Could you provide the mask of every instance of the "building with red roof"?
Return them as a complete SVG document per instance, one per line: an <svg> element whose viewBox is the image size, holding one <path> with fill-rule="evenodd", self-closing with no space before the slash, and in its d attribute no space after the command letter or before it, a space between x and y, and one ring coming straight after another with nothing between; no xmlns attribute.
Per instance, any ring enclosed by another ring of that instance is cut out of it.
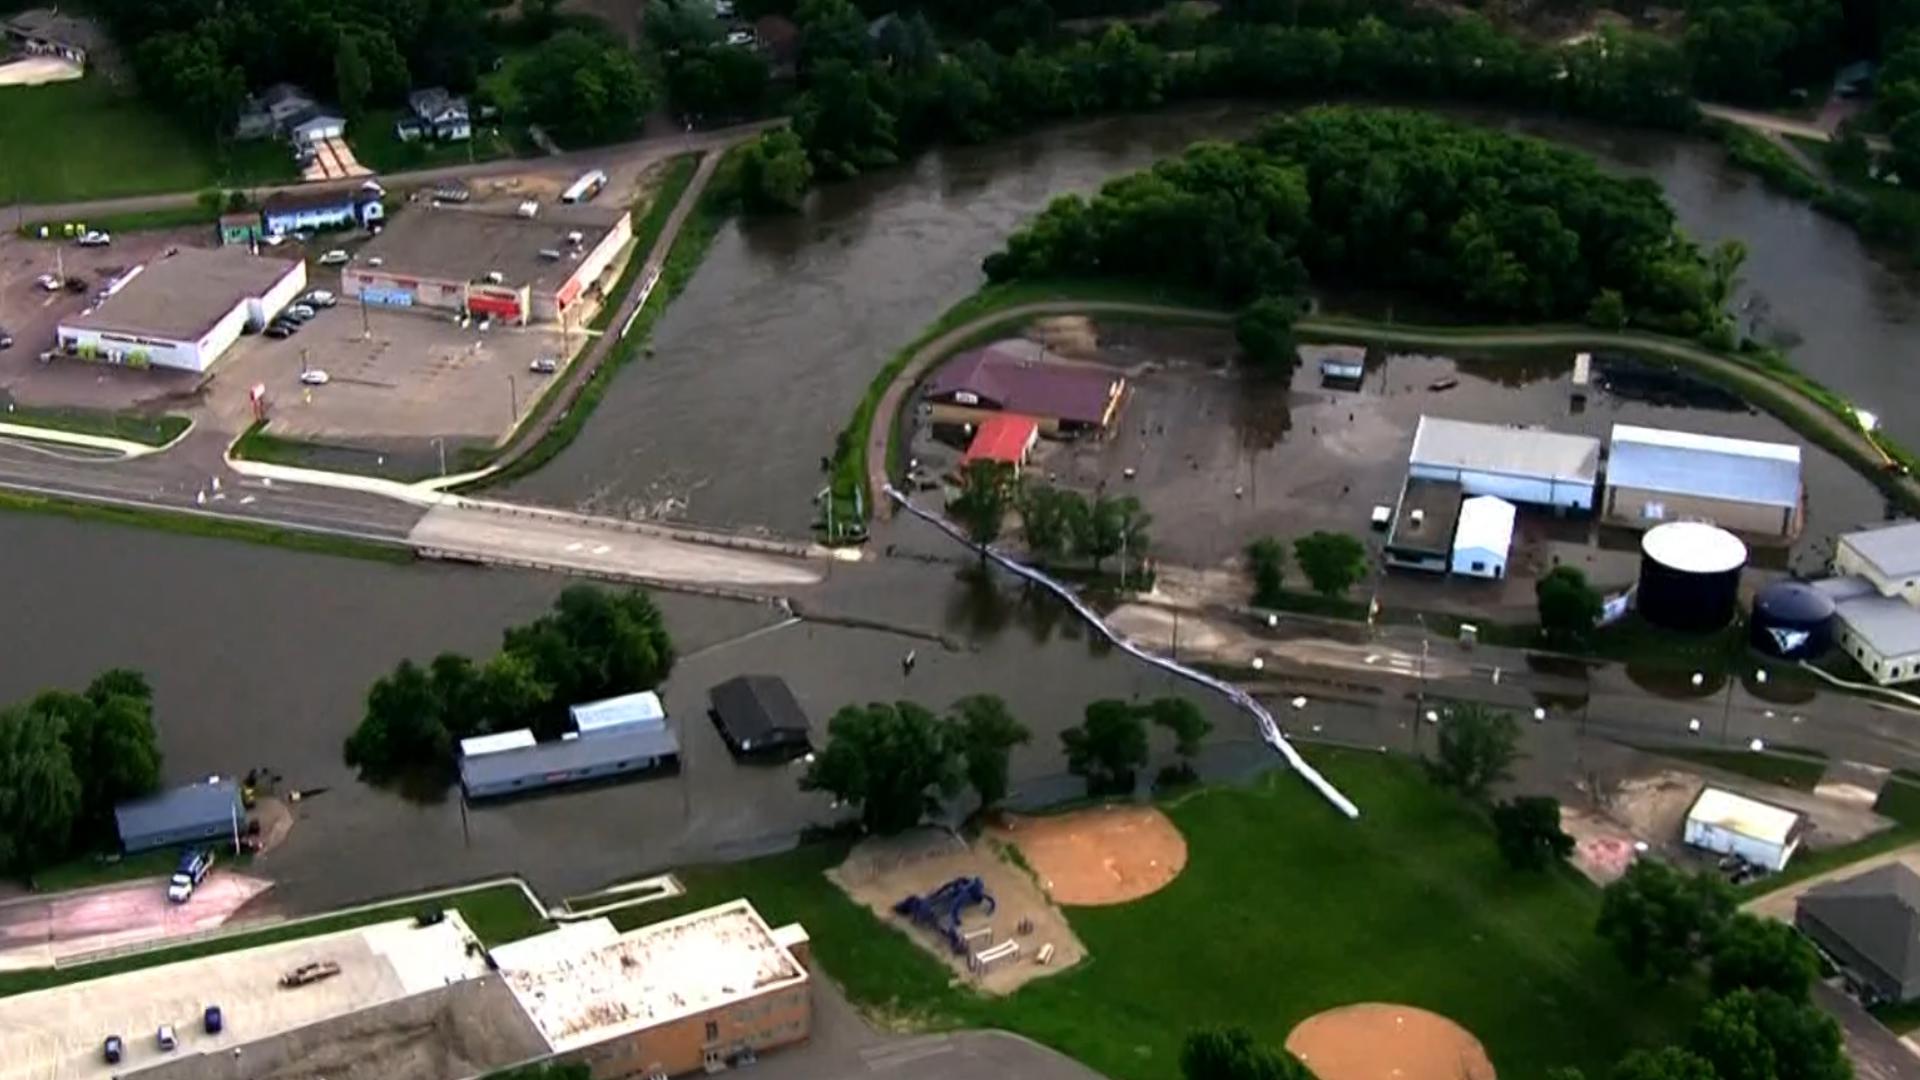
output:
<svg viewBox="0 0 1920 1080"><path fill-rule="evenodd" d="M1034 418L1019 414L1002 413L990 416L981 422L960 463L962 472L972 463L981 460L1002 462L1011 465L1016 476L1037 443L1039 424Z"/></svg>

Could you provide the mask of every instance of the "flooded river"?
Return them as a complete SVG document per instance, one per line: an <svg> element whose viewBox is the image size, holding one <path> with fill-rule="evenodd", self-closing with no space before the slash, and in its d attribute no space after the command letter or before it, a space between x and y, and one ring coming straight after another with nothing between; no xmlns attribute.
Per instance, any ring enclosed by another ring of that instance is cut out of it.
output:
<svg viewBox="0 0 1920 1080"><path fill-rule="evenodd" d="M580 439L545 470L517 486L516 496L628 514L657 514L798 535L812 521L811 496L823 485L819 465L876 369L935 317L981 284L980 261L1058 194L1087 190L1202 138L1243 135L1266 113L1243 106L1101 120L997 143L930 153L897 170L825 188L800 217L731 223L654 333L655 356L623 374ZM1849 230L1729 169L1706 143L1531 120L1507 126L1569 141L1615 169L1653 178L1668 193L1686 230L1706 242L1737 236L1750 248L1744 285L1764 323L1762 333L1796 344L1797 362L1843 392L1873 402L1897 436L1920 446L1920 374L1907 361L1920 294L1912 280L1876 264Z"/></svg>

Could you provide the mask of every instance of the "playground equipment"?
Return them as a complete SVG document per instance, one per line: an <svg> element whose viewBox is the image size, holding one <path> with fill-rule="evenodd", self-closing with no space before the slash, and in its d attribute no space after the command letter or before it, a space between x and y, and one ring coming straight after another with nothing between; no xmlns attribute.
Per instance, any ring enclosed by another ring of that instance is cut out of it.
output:
<svg viewBox="0 0 1920 1080"><path fill-rule="evenodd" d="M959 930L963 911L974 906L984 906L989 917L996 909L996 904L979 876L956 878L925 896L910 895L894 905L893 911L945 937L954 955L968 954L967 937Z"/></svg>
<svg viewBox="0 0 1920 1080"><path fill-rule="evenodd" d="M970 969L977 975L985 975L997 964L1017 960L1022 950L1019 941L1009 940L971 955L969 965Z"/></svg>

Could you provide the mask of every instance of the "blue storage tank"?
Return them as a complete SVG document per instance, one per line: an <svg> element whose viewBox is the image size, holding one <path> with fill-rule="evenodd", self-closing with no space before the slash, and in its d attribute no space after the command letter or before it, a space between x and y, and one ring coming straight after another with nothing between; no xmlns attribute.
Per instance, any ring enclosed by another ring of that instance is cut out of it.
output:
<svg viewBox="0 0 1920 1080"><path fill-rule="evenodd" d="M1784 579L1767 586L1755 596L1750 627L1750 641L1754 648L1768 655L1791 660L1815 659L1830 647L1836 604L1829 595L1806 582Z"/></svg>

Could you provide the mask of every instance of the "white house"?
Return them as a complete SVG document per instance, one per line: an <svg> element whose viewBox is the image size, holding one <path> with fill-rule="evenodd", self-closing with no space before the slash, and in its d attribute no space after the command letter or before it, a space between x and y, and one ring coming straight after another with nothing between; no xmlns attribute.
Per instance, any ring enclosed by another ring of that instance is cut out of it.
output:
<svg viewBox="0 0 1920 1080"><path fill-rule="evenodd" d="M459 141L471 138L470 109L466 98L451 94L439 86L411 92L408 97L409 115L396 125L396 134L404 141L428 136L438 141Z"/></svg>
<svg viewBox="0 0 1920 1080"><path fill-rule="evenodd" d="M1799 845L1801 838L1801 814L1721 789L1709 786L1702 790L1685 819L1683 839L1687 844L1720 854L1736 855L1748 862L1774 872L1783 869Z"/></svg>
<svg viewBox="0 0 1920 1080"><path fill-rule="evenodd" d="M343 137L346 125L345 117L321 111L292 126L289 134L297 146L308 146L324 140Z"/></svg>
<svg viewBox="0 0 1920 1080"><path fill-rule="evenodd" d="M1450 566L1452 573L1468 576L1495 579L1505 578L1516 519L1516 507L1500 497L1482 495L1463 500L1454 535Z"/></svg>
<svg viewBox="0 0 1920 1080"><path fill-rule="evenodd" d="M1466 495L1494 495L1512 502L1583 511L1592 511L1601 455L1599 439L1535 429L1421 416L1409 460L1409 478L1457 482Z"/></svg>

